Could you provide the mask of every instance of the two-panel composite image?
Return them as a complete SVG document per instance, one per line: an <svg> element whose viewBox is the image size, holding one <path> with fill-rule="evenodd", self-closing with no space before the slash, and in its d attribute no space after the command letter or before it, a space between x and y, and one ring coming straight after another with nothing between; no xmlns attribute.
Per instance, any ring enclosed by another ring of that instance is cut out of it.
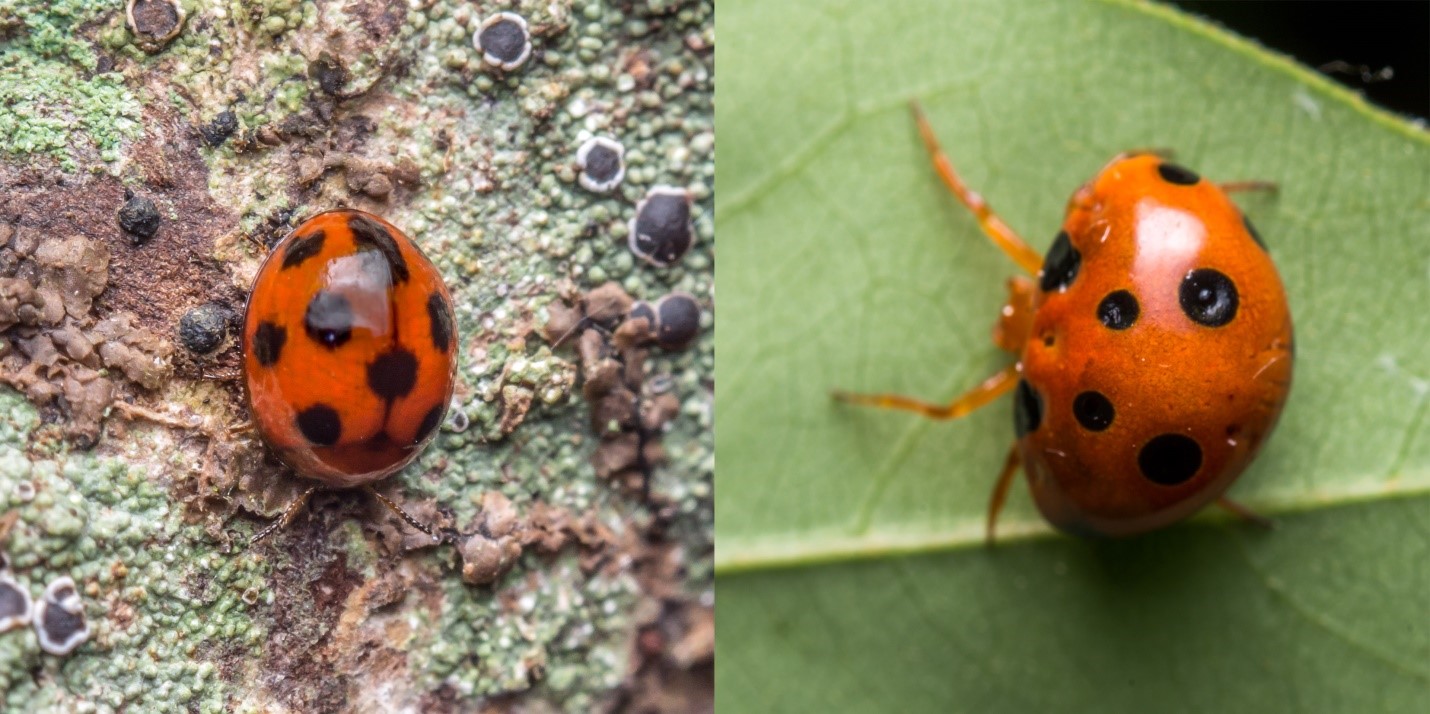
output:
<svg viewBox="0 0 1430 714"><path fill-rule="evenodd" d="M1430 704L1430 349L1430 2L1233 2L1110 0L476 0L0 0L0 712L524 713L1425 711Z"/></svg>

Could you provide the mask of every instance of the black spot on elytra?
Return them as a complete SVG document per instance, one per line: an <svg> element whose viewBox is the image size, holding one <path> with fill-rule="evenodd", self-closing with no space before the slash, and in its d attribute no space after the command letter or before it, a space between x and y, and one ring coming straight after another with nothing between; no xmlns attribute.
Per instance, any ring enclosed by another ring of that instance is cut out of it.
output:
<svg viewBox="0 0 1430 714"><path fill-rule="evenodd" d="M367 379L369 387L376 395L385 400L390 401L408 395L416 384L418 362L415 356L401 347L396 347L380 356L367 366Z"/></svg>
<svg viewBox="0 0 1430 714"><path fill-rule="evenodd" d="M1040 286L1043 291L1064 290L1071 284L1078 274L1081 262L1081 256L1078 250L1071 245L1070 238L1066 231L1060 231L1047 251L1040 277Z"/></svg>
<svg viewBox="0 0 1430 714"><path fill-rule="evenodd" d="M451 310L447 302L439 292L432 292L428 299L427 308L431 330L431 335L434 347L440 351L445 352L450 349L454 330Z"/></svg>
<svg viewBox="0 0 1430 714"><path fill-rule="evenodd" d="M259 323L254 333L252 347L254 355L260 366L267 367L271 366L277 362L281 355L282 349L286 341L286 328L270 322L264 321Z"/></svg>
<svg viewBox="0 0 1430 714"><path fill-rule="evenodd" d="M324 231L320 229L308 235L295 237L285 250L282 265L284 270L298 266L308 259L318 254L321 250L324 244L326 236Z"/></svg>
<svg viewBox="0 0 1430 714"><path fill-rule="evenodd" d="M426 413L420 423L413 441L413 445L419 445L426 441L436 429L440 423L445 413L445 405L439 405L434 407Z"/></svg>
<svg viewBox="0 0 1430 714"><path fill-rule="evenodd" d="M504 18L480 30L478 39L483 53L489 53L504 63L514 62L521 57L528 40L526 31L517 23Z"/></svg>
<svg viewBox="0 0 1430 714"><path fill-rule="evenodd" d="M342 434L342 425L338 412L333 408L325 404L320 403L309 407L298 413L296 420L299 430L308 441L318 446L331 446L339 441Z"/></svg>
<svg viewBox="0 0 1430 714"><path fill-rule="evenodd" d="M1178 164L1164 161L1158 165L1158 173L1164 180L1172 184L1188 186L1196 184L1200 181L1199 175L1192 171Z"/></svg>
<svg viewBox="0 0 1430 714"><path fill-rule="evenodd" d="M369 451L381 451L393 446L393 440L384 430L379 432L362 442L362 447Z"/></svg>
<svg viewBox="0 0 1430 714"><path fill-rule="evenodd" d="M1074 415L1079 423L1086 429L1093 431L1103 431L1111 425L1115 416L1115 410L1110 401L1102 394L1096 391L1086 391L1077 395L1073 404Z"/></svg>
<svg viewBox="0 0 1430 714"><path fill-rule="evenodd" d="M1143 476L1154 483L1169 486L1180 484L1191 478L1200 468L1202 461L1202 450L1194 440L1184 435L1168 433L1157 436L1142 447L1138 456L1138 465Z"/></svg>
<svg viewBox="0 0 1430 714"><path fill-rule="evenodd" d="M1235 318L1239 302L1237 288L1230 278L1215 269L1204 268L1189 272L1182 281L1179 290L1180 306L1188 318L1199 324L1210 327L1224 326Z"/></svg>
<svg viewBox="0 0 1430 714"><path fill-rule="evenodd" d="M338 293L320 290L310 301L306 310L304 321L305 330L311 338L329 349L335 349L350 340L353 318L350 302L345 297Z"/></svg>
<svg viewBox="0 0 1430 714"><path fill-rule="evenodd" d="M1020 379L1015 395L1014 421L1016 437L1020 438L1036 430L1040 426L1042 415L1042 398L1026 381Z"/></svg>
<svg viewBox="0 0 1430 714"><path fill-rule="evenodd" d="M390 267L391 277L394 284L406 282L409 278L409 269L396 240L385 226L363 215L353 214L348 217L348 224L359 249L375 249L385 256Z"/></svg>
<svg viewBox="0 0 1430 714"><path fill-rule="evenodd" d="M1140 307L1137 300L1128 290L1117 290L1104 297L1097 307L1097 314L1101 323L1112 330L1124 330L1130 328L1136 321L1140 313Z"/></svg>
<svg viewBox="0 0 1430 714"><path fill-rule="evenodd" d="M1247 217L1243 215L1243 222L1244 226L1254 241L1264 250L1269 251L1259 232L1250 221Z"/></svg>

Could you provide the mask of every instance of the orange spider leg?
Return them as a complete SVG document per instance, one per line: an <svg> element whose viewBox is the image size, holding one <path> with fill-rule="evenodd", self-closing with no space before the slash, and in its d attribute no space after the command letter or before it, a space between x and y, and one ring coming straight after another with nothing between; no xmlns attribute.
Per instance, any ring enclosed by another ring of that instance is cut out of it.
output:
<svg viewBox="0 0 1430 714"><path fill-rule="evenodd" d="M1243 180L1239 181L1222 182L1217 184L1222 191L1229 193L1237 192L1260 191L1269 191L1274 192L1279 190L1279 185L1273 181L1255 180Z"/></svg>
<svg viewBox="0 0 1430 714"><path fill-rule="evenodd" d="M1017 382L1018 367L1016 363L1005 367L947 405L938 405L899 395L889 394L858 394L835 390L832 394L834 399L849 403L880 408L912 411L929 418L941 420L959 418L992 401L1013 388Z"/></svg>
<svg viewBox="0 0 1430 714"><path fill-rule="evenodd" d="M985 543L990 546L994 543L995 528L998 516L1004 505L1007 494L1020 463L1020 457L1016 441L1010 449L1004 464L1000 472L990 499L987 514L985 530Z"/></svg>
<svg viewBox="0 0 1430 714"><path fill-rule="evenodd" d="M937 172L950 191L973 213L981 228L997 246L1019 265L1033 275L1037 275L1043 263L1043 257L1035 251L996 215L981 195L966 186L943 151L917 100L911 100L910 105L921 137Z"/></svg>

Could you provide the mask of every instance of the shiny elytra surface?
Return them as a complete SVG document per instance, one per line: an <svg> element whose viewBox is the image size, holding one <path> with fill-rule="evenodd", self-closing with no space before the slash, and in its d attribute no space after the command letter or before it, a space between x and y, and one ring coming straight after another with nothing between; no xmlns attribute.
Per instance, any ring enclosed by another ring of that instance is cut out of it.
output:
<svg viewBox="0 0 1430 714"><path fill-rule="evenodd" d="M300 475L334 487L358 486L383 478L411 462L434 435L451 399L456 365L456 337L450 297L438 271L404 233L378 216L355 210L332 210L309 218L275 246L258 273L248 301L243 330L244 378L252 419L266 444Z"/></svg>
<svg viewBox="0 0 1430 714"><path fill-rule="evenodd" d="M1126 535L1158 528L1185 517L1223 494L1250 463L1277 421L1291 385L1293 354L1291 318L1282 284L1269 254L1240 210L1216 184L1151 155L1116 158L1071 198L1062 231L1081 260L1072 278L1048 289L1048 273L1059 273L1051 258L1045 266L1031 331L1021 356L1022 375L1032 394L1017 393L1019 419L1038 410L1037 428L1020 430L1019 449L1037 507L1053 525L1080 534ZM1183 303L1182 286L1195 271L1214 270L1229 279L1237 296L1234 315L1222 325L1207 325L1194 320ZM1108 319L1099 306L1120 290L1136 299L1136 318L1126 325L1128 310ZM1159 450L1152 442L1165 434L1184 447L1189 439L1200 452L1199 464L1186 450ZM1095 397L1078 398L1089 391L1104 397L1112 412L1093 408Z"/></svg>

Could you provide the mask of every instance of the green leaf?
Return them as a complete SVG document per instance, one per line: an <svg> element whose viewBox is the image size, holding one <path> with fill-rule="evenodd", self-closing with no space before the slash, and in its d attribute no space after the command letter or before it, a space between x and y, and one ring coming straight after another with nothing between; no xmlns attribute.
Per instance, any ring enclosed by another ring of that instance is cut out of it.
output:
<svg viewBox="0 0 1430 714"><path fill-rule="evenodd" d="M1162 7L1122 2L1013 2L785 3L727 0L720 5L720 152L716 217L721 235L717 524L721 710L733 711L1072 711L1413 710L1430 700L1430 436L1430 309L1430 136L1283 58ZM829 389L897 392L937 401L950 399L1007 363L989 339L1007 277L1018 273L937 181L915 132L906 103L917 96L963 177L1040 251L1052 240L1070 192L1119 150L1172 147L1180 162L1215 180L1266 179L1281 185L1277 194L1238 196L1269 245L1286 284L1297 330L1296 382L1280 427L1230 495L1278 521L1267 534L1212 513L1133 542L1089 542L1056 535L1039 518L1019 477L1000 522L1000 546L985 551L981 539L987 497L1012 436L1010 399L953 422L832 404Z"/></svg>

